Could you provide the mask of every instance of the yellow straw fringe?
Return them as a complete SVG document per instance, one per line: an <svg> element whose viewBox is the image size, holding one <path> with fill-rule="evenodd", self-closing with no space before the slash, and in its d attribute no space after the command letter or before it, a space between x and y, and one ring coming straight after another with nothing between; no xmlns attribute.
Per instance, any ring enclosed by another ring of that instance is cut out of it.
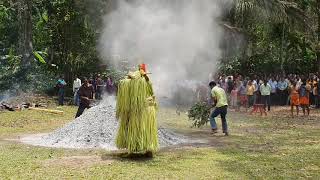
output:
<svg viewBox="0 0 320 180"><path fill-rule="evenodd" d="M156 115L157 113L157 104L156 104L151 83L149 82L136 71L132 76L121 81L119 85L117 100L116 116L120 122L119 130L117 135L116 144L118 148L123 149L127 149L130 153L134 153L150 151L154 152L158 150L159 144L158 144Z"/></svg>

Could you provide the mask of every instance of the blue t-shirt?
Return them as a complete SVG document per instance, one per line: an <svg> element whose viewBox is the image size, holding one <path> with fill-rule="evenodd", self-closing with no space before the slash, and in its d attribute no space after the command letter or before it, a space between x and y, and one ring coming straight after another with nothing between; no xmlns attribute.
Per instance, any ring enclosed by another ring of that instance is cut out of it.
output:
<svg viewBox="0 0 320 180"><path fill-rule="evenodd" d="M57 82L57 87L60 88L65 88L63 87L67 84L66 83L63 79L59 79Z"/></svg>

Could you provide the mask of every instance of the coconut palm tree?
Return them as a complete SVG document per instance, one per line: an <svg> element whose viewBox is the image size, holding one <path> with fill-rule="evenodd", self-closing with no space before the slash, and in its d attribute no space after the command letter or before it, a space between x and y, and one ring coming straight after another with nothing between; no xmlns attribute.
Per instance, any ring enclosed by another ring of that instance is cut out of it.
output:
<svg viewBox="0 0 320 180"><path fill-rule="evenodd" d="M291 2L278 0L236 0L235 3L235 13L236 17L241 18L245 18L244 15L246 15L250 14L260 18L263 17L284 22L288 22L290 19L294 18L297 20L305 20L305 16L303 11L299 8L295 2Z"/></svg>
<svg viewBox="0 0 320 180"><path fill-rule="evenodd" d="M307 18L302 10L298 7L296 3L292 2L285 1L279 0L236 0L235 5L233 10L234 12L235 23L234 25L241 28L251 28L246 26L249 22L247 21L254 21L257 23L263 21L267 24L271 23L269 22L280 24L282 25L282 33L280 41L281 46L279 53L279 59L281 63L281 70L283 71L284 58L283 57L284 52L285 36L285 30L290 28L290 26L297 25L305 27Z"/></svg>

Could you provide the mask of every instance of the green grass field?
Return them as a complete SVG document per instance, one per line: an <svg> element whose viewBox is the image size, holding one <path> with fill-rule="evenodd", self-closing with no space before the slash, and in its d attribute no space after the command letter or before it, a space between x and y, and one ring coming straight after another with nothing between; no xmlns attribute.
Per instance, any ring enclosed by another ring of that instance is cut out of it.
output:
<svg viewBox="0 0 320 180"><path fill-rule="evenodd" d="M313 111L310 118L299 117L293 119L281 114L286 112L282 110L274 112L267 117L253 116L237 113L229 113L228 119L231 136L225 137L220 133L216 135L210 135L208 126L198 129L189 128L192 122L188 122L186 115L177 116L174 109L160 109L159 122L163 126L172 128L191 137L204 139L209 142L205 144L188 144L184 146L163 149L152 159L123 159L117 156L117 152L109 152L101 150L76 150L44 148L21 144L7 139L15 139L24 134L48 132L72 120L77 108L71 107L63 107L64 115L58 115L28 110L20 112L0 112L0 179L320 179L320 112Z"/></svg>

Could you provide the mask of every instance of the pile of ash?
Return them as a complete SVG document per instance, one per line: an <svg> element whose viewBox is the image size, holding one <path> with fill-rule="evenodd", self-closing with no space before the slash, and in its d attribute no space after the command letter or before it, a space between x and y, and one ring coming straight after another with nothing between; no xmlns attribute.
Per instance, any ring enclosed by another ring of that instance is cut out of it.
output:
<svg viewBox="0 0 320 180"><path fill-rule="evenodd" d="M28 144L40 146L62 148L101 148L109 150L116 150L115 140L118 129L118 122L115 116L115 110L116 102L114 97L108 97L103 101L99 104L86 111L83 115L61 128L56 130L52 133L39 135L34 135L21 138L21 142ZM163 128L158 128L158 135L160 147L163 147L191 142L186 137L182 136Z"/></svg>

